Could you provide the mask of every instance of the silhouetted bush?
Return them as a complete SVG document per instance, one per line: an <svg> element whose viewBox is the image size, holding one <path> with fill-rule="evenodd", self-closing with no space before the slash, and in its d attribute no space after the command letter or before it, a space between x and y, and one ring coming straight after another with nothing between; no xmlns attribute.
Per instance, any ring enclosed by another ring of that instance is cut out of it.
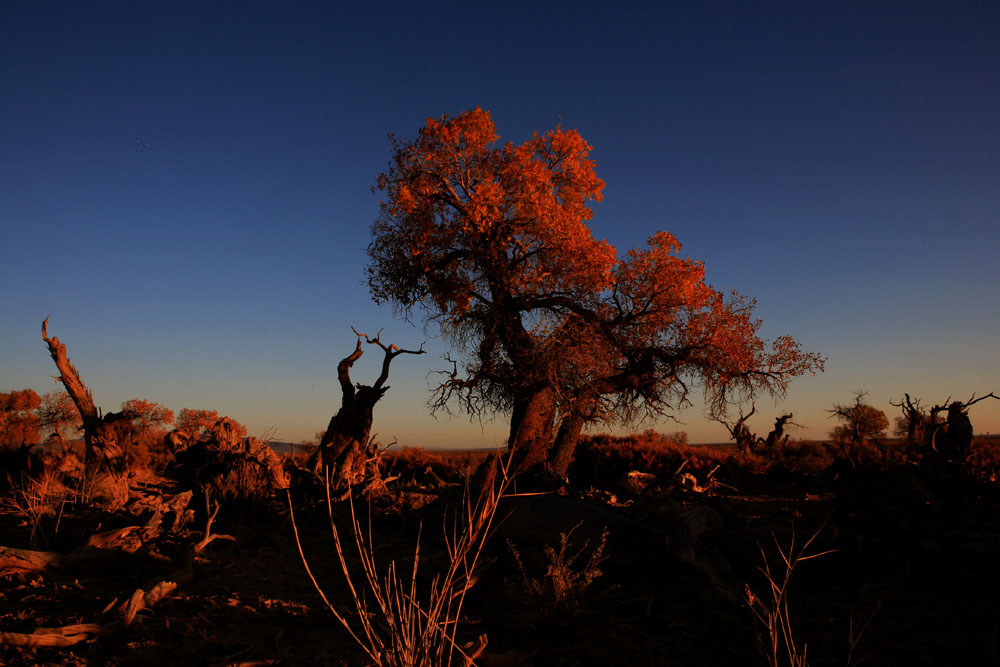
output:
<svg viewBox="0 0 1000 667"><path fill-rule="evenodd" d="M271 497L276 490L287 488L288 480L281 461L269 446L256 438L241 438L246 429L232 419L225 417L216 422L204 440L173 438L181 448L174 455L174 462L167 468L167 473L187 487L214 500L240 504L254 503Z"/></svg>

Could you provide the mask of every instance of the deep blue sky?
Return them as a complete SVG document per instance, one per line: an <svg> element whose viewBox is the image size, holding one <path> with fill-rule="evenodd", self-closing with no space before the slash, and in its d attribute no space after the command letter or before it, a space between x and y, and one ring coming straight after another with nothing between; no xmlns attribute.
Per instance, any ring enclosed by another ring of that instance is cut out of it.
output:
<svg viewBox="0 0 1000 667"><path fill-rule="evenodd" d="M624 252L660 228L676 233L688 255L706 262L710 283L756 297L767 337L788 333L828 357L827 373L795 382L784 405L762 400L755 428L764 433L779 410L793 411L809 437L821 437L834 425L823 410L865 388L880 409L907 391L930 404L1000 389L1000 39L1000 6L993 3L634 3L630 9L603 3L309 3L67 3L10 1L0 4L0 280L4 288L0 333L0 389L55 389L38 325L45 316L106 411L133 397L232 415L257 435L272 427L280 439L302 440L324 427L340 402L334 367L354 346L350 325L412 348L429 336L371 303L363 281L364 251L378 202L370 187L391 156L386 132L412 137L426 118L479 106L491 110L502 138L520 141L561 121L592 143L606 198L595 209L593 229ZM386 399L377 409L375 430L406 445L499 444L504 428L426 416L427 373L442 366L443 343L429 337L426 356L397 358ZM693 441L723 440L725 433L692 409L677 415ZM1000 400L972 409L977 431L1000 432ZM372 381L378 359L371 349L356 369L355 379Z"/></svg>

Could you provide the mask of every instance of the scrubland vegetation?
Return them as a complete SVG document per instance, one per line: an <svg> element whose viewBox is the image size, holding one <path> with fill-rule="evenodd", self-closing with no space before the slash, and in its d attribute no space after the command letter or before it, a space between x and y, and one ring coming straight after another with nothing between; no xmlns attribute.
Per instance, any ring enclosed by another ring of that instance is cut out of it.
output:
<svg viewBox="0 0 1000 667"><path fill-rule="evenodd" d="M559 127L519 145L500 143L489 113L478 109L429 120L414 140L394 139L391 166L376 182L383 197L368 251L371 295L406 314L425 313L454 351L430 402L435 409L509 418L510 436L503 452L448 452L398 448L377 441L371 427L395 359L420 354L363 332L336 368L341 402L309 455L281 457L234 420L199 407L178 412L139 398L103 413L59 340L42 324L42 337L66 393L11 392L0 396L0 451L4 468L0 530L0 662L5 664L420 665L980 665L1000 661L1000 570L1000 441L974 433L970 412L993 394L928 406L904 393L891 440L888 417L859 394L828 409L837 424L825 442L798 442L789 437L794 414L778 414L769 433L757 435L746 425L759 397L781 398L794 378L822 371L825 360L787 335L765 341L752 299L715 290L669 232L655 232L646 247L619 253L586 226L603 187L580 134ZM709 415L730 430L732 446L693 446L683 434L586 435L688 407L693 386L703 390ZM382 354L381 374L368 385L350 376L355 361L372 349Z"/></svg>
<svg viewBox="0 0 1000 667"><path fill-rule="evenodd" d="M688 445L684 434L584 435L564 483L548 489L496 472L497 452L376 448L376 463L356 483L326 486L301 454L279 460L229 419L219 419L177 447L184 430L160 434L165 457L130 455L126 481L117 493L96 497L86 479L83 442L68 438L65 448L5 448L5 486L0 524L0 658L6 664L405 664L546 664L987 664L997 656L994 558L1000 539L1000 438L977 435L963 461L949 461L905 437L858 443L787 441L772 449ZM137 433L128 450L150 444Z"/></svg>

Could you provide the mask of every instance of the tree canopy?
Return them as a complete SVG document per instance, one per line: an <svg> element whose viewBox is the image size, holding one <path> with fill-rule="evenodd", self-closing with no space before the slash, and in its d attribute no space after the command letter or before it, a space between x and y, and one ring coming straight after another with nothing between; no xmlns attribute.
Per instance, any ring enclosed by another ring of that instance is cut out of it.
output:
<svg viewBox="0 0 1000 667"><path fill-rule="evenodd" d="M41 428L51 429L52 434L56 437L63 448L67 446L64 432L64 428L72 431L82 429L82 421L78 411L71 397L64 391L51 391L42 396L38 412Z"/></svg>
<svg viewBox="0 0 1000 667"><path fill-rule="evenodd" d="M391 302L409 318L416 308L438 324L457 351L452 370L436 390L435 407L447 407L455 400L472 415L499 412L511 415L510 446L522 449L529 464L547 460L556 473L563 473L584 423L629 421L644 415L662 415L688 404L692 384L700 385L713 414L761 392L782 396L793 377L822 369L822 359L787 336L769 342L759 337L754 301L733 293L723 294L706 283L703 264L679 255L680 243L668 232L653 233L646 247L629 250L621 258L609 242L595 238L588 224L603 188L590 155L591 148L576 131L558 127L521 144L501 143L489 113L477 108L454 117L429 118L414 141L392 139L393 156L388 170L378 177L376 188L384 194L369 246L369 285L376 302Z"/></svg>
<svg viewBox="0 0 1000 667"><path fill-rule="evenodd" d="M862 443L868 440L881 438L889 427L888 419L884 412L864 402L867 392L857 390L853 404L837 404L831 409L827 411L834 417L843 422L830 431L831 438L844 440L856 443Z"/></svg>
<svg viewBox="0 0 1000 667"><path fill-rule="evenodd" d="M217 411L213 410L192 409L184 408L179 411L176 421L176 428L197 439L205 436L219 419ZM241 436L245 436L245 428Z"/></svg>

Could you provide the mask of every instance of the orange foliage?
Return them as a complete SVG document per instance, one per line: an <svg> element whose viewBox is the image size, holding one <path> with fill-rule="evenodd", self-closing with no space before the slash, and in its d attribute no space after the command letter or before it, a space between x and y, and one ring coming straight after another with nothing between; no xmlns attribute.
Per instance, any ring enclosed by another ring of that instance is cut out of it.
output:
<svg viewBox="0 0 1000 667"><path fill-rule="evenodd" d="M163 466L169 453L162 440L174 420L173 412L160 404L143 399L131 399L122 403L122 412L126 420L123 428L130 441L128 453L131 464L135 467L144 467L151 464L158 468Z"/></svg>
<svg viewBox="0 0 1000 667"><path fill-rule="evenodd" d="M41 427L51 429L53 434L57 437L62 447L66 447L64 429L70 429L77 430L82 428L82 421L77 407L67 392L63 391L47 392L42 398L38 411Z"/></svg>
<svg viewBox="0 0 1000 667"><path fill-rule="evenodd" d="M831 430L830 436L835 439L859 443L872 439L882 438L889 427L889 422L885 412L862 402L867 392L856 392L854 405L835 405L829 412L844 423Z"/></svg>
<svg viewBox="0 0 1000 667"><path fill-rule="evenodd" d="M39 407L41 400L38 394L34 390L27 389L0 393L0 449L10 449L26 445L33 445L39 442L39 419L35 411Z"/></svg>
<svg viewBox="0 0 1000 667"><path fill-rule="evenodd" d="M394 141L395 153L391 169L378 177L377 186L387 194L373 228L373 241L369 249L372 292L377 301L390 300L408 308L419 303L433 305L450 325L457 326L474 303L498 297L604 289L608 282L616 251L605 241L595 240L585 222L593 216L587 203L600 200L603 183L594 173L594 162L589 158L590 146L574 131L558 128L521 144L494 145L498 138L489 113L478 108L453 118L429 119L414 142Z"/></svg>
<svg viewBox="0 0 1000 667"><path fill-rule="evenodd" d="M219 419L217 411L211 410L198 410L183 408L179 413L177 418L176 425L177 430L182 431L195 438L199 438L207 433L208 431ZM245 436L245 427L242 432Z"/></svg>
<svg viewBox="0 0 1000 667"><path fill-rule="evenodd" d="M769 343L759 337L754 301L718 292L706 283L703 264L677 255L681 244L667 231L652 235L646 248L632 250L619 260L611 244L594 238L586 222L592 218L591 203L600 201L603 183L596 175L590 147L575 131L558 128L520 144L500 144L490 114L477 108L454 117L429 118L414 141L393 140L394 154L390 169L378 177L377 186L385 195L369 247L369 285L376 302L390 301L407 313L416 307L425 309L464 354L464 378L456 368L438 390L438 408L457 397L470 412L506 411L512 413L512 436L533 446L555 439L555 420L564 422L564 439L571 449L585 421L629 421L641 411L659 414L687 403L689 380L699 381L714 412L723 413L729 403L761 392L782 395L792 377L823 369L820 356L802 351L790 336Z"/></svg>
<svg viewBox="0 0 1000 667"><path fill-rule="evenodd" d="M971 443L968 461L970 470L978 477L994 482L1000 481L1000 436L992 436L986 435L974 438Z"/></svg>

